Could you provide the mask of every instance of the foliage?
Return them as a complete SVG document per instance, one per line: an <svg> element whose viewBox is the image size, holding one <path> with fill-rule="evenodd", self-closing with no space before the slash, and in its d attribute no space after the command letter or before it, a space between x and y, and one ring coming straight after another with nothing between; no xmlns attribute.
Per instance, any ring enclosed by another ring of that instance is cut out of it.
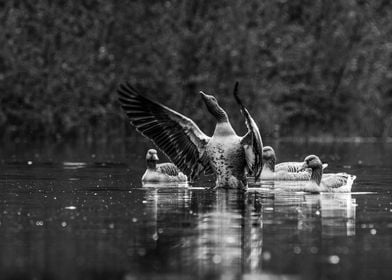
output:
<svg viewBox="0 0 392 280"><path fill-rule="evenodd" d="M329 1L325 0L259 1L255 0L195 1L105 1L101 0L63 1L38 0L34 1L4 1L0 3L0 105L0 129L8 135L23 137L62 137L67 136L100 137L116 134L132 133L133 129L128 126L116 100L115 90L119 83L129 80L152 97L192 118L205 130L211 132L213 126L203 107L197 91L202 90L216 95L223 107L227 109L235 126L240 130L244 122L231 94L235 80L240 80L240 92L264 135L270 135L278 128L283 135L390 136L392 119L392 45L390 41L392 28L389 22L392 11L390 1Z"/></svg>

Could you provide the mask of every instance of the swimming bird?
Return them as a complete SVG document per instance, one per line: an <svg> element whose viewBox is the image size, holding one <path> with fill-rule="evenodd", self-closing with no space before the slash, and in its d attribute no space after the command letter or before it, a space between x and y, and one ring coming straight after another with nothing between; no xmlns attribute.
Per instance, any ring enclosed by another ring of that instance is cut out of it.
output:
<svg viewBox="0 0 392 280"><path fill-rule="evenodd" d="M275 164L276 162L276 157L275 152L273 148L269 146L265 146L263 149L262 160L263 158L263 166L260 178L262 180L309 180L311 176L311 169L300 171L298 169L302 168L303 162L299 162L300 168L295 167L299 163L293 162L284 162L279 164Z"/></svg>
<svg viewBox="0 0 392 280"><path fill-rule="evenodd" d="M128 83L120 85L118 90L119 100L131 123L140 133L152 141L192 182L203 172L207 175L216 174L216 187L235 188L247 188L246 172L252 173L257 178L261 171L262 140L257 126L245 107L241 103L238 97L238 85L236 85L234 94L244 116L248 131L246 135L241 137L236 134L230 123L227 115L214 96L199 92L209 113L215 118L216 124L214 134L210 137L203 133L195 123L189 118L167 107L144 96Z"/></svg>
<svg viewBox="0 0 392 280"><path fill-rule="evenodd" d="M276 165L276 155L274 149L270 146L264 146L263 149L263 157L262 155L263 163L263 167L262 172L259 179L266 180L309 180L311 176L311 169L309 168L302 170L303 162L283 162ZM324 170L329 164L325 163L322 166Z"/></svg>
<svg viewBox="0 0 392 280"><path fill-rule="evenodd" d="M323 174L322 163L318 156L314 155L310 155L305 158L303 164L302 169L311 168L312 170L310 181L305 184L304 190L312 192L351 192L352 185L357 176L344 173L331 173Z"/></svg>
<svg viewBox="0 0 392 280"><path fill-rule="evenodd" d="M174 164L169 162L165 163L157 164L159 159L157 153L156 149L148 149L146 156L146 160L147 168L142 178L142 182L187 182L187 176L180 171Z"/></svg>

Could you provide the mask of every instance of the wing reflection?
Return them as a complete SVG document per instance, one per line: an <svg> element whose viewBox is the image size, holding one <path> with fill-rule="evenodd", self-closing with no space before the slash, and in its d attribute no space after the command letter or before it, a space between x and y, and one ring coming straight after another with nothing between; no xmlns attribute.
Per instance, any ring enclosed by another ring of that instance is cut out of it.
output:
<svg viewBox="0 0 392 280"><path fill-rule="evenodd" d="M215 202L211 210L199 216L197 229L198 234L195 240L195 256L198 261L200 270L213 266L213 270L221 270L231 275L234 272L240 272L246 270L257 271L261 266L261 262L260 258L262 251L262 219L261 215L255 213L254 209L255 205L248 194L232 190L217 190Z"/></svg>
<svg viewBox="0 0 392 280"><path fill-rule="evenodd" d="M268 206L264 206L265 201L272 201L270 192L264 193L253 190L252 192L242 193L231 190L217 190L213 207L207 212L200 215L198 219L198 224L197 228L198 234L195 239L195 257L198 262L199 275L204 275L203 271L208 270L219 271L223 274L222 279L237 279L239 275L243 274L243 279L260 279L261 276L267 279L274 279L278 276L272 272L263 270L263 261L269 261L270 256L270 252L263 252L263 213ZM296 279L296 275L285 274L279 273L287 279Z"/></svg>

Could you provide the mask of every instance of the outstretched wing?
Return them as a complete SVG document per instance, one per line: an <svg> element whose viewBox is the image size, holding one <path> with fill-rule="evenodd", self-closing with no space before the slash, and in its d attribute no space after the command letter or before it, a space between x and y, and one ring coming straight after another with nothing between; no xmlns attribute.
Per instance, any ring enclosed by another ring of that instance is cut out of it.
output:
<svg viewBox="0 0 392 280"><path fill-rule="evenodd" d="M213 170L205 153L205 147L210 138L204 134L192 120L173 110L157 102L155 102L142 95L128 83L120 85L118 90L119 100L131 123L140 133L152 141L161 151L165 153L168 157L179 169L193 180L203 171L206 175L213 174Z"/></svg>
<svg viewBox="0 0 392 280"><path fill-rule="evenodd" d="M255 176L255 180L259 179L262 169L262 151L263 145L261 136L258 127L246 108L241 101L238 95L238 82L236 82L234 90L234 96L237 102L240 106L242 115L244 116L246 125L248 129L248 133L242 138L241 142L243 145L245 152L246 160L249 171Z"/></svg>

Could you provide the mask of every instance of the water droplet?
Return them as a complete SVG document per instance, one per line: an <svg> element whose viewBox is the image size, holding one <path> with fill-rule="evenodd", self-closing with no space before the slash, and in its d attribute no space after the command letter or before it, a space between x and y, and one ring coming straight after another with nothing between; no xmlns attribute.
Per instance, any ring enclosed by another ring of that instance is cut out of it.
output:
<svg viewBox="0 0 392 280"><path fill-rule="evenodd" d="M67 224L64 220L61 224L62 227L66 227L67 225Z"/></svg>
<svg viewBox="0 0 392 280"><path fill-rule="evenodd" d="M144 256L146 253L146 249L144 248L140 248L138 249L138 253L140 256Z"/></svg>
<svg viewBox="0 0 392 280"><path fill-rule="evenodd" d="M300 254L301 252L301 248L297 246L296 245L293 249L294 253L296 254Z"/></svg>
<svg viewBox="0 0 392 280"><path fill-rule="evenodd" d="M221 263L222 259L220 255L214 255L212 259L212 261L216 264L217 264Z"/></svg>
<svg viewBox="0 0 392 280"><path fill-rule="evenodd" d="M271 256L272 257L270 252L266 251L267 252L263 252L262 256L264 261L268 261L271 260Z"/></svg>
<svg viewBox="0 0 392 280"><path fill-rule="evenodd" d="M311 253L314 254L318 253L318 251L319 251L317 247L311 247L310 250Z"/></svg>
<svg viewBox="0 0 392 280"><path fill-rule="evenodd" d="M36 226L43 226L44 224L45 223L41 220L37 220L39 221L36 221Z"/></svg>
<svg viewBox="0 0 392 280"><path fill-rule="evenodd" d="M332 255L328 257L328 262L332 264L337 264L341 261L340 260L339 256L336 255Z"/></svg>
<svg viewBox="0 0 392 280"><path fill-rule="evenodd" d="M318 210L314 213L319 216L321 214L319 210Z"/></svg>
<svg viewBox="0 0 392 280"><path fill-rule="evenodd" d="M145 200L143 200L142 203L145 204L148 202Z"/></svg>
<svg viewBox="0 0 392 280"><path fill-rule="evenodd" d="M31 161L27 161L28 166L29 165L32 165L34 163Z"/></svg>
<svg viewBox="0 0 392 280"><path fill-rule="evenodd" d="M138 219L136 218L132 218L132 222L134 222L134 223L138 221Z"/></svg>
<svg viewBox="0 0 392 280"><path fill-rule="evenodd" d="M376 235L377 231L376 229L371 229L370 232L372 235Z"/></svg>
<svg viewBox="0 0 392 280"><path fill-rule="evenodd" d="M91 154L91 158L95 158L97 156L95 154Z"/></svg>
<svg viewBox="0 0 392 280"><path fill-rule="evenodd" d="M107 226L111 229L114 229L114 223L111 223Z"/></svg>
<svg viewBox="0 0 392 280"><path fill-rule="evenodd" d="M157 241L159 238L158 234L156 233L155 232L152 236L152 239L155 241Z"/></svg>
<svg viewBox="0 0 392 280"><path fill-rule="evenodd" d="M71 210L75 210L76 208L76 206L67 206L63 208L66 208L64 209Z"/></svg>
<svg viewBox="0 0 392 280"><path fill-rule="evenodd" d="M165 231L161 228L159 228L158 231L159 234L161 234Z"/></svg>
<svg viewBox="0 0 392 280"><path fill-rule="evenodd" d="M236 238L235 238L232 236L228 236L225 238L225 242L229 244L235 244L237 242Z"/></svg>

